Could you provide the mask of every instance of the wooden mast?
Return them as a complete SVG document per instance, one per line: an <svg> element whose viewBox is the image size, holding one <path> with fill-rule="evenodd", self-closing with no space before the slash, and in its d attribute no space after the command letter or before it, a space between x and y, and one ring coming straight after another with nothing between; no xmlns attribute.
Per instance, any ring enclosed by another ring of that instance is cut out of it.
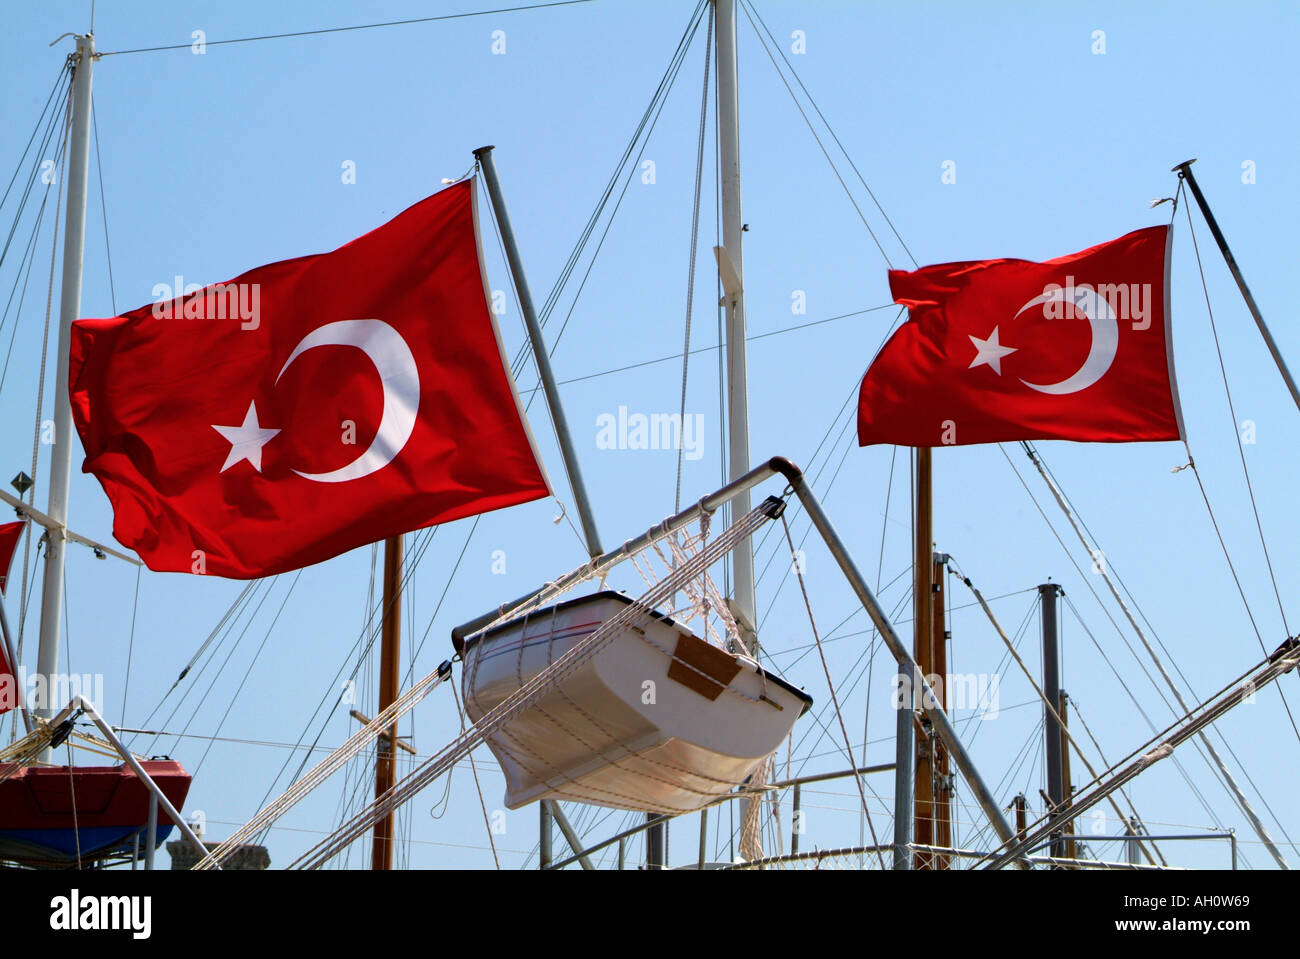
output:
<svg viewBox="0 0 1300 959"><path fill-rule="evenodd" d="M930 637L933 674L939 678L938 692L946 698L949 683L947 667L947 635L945 613L945 595L947 555L934 553L932 559L931 593L932 611ZM933 779L932 831L934 836L934 846L951 847L951 819L950 808L951 782L949 752L939 737L934 737L931 746L931 764ZM935 855L932 868L949 869L950 856ZM941 703L945 709L949 703Z"/></svg>
<svg viewBox="0 0 1300 959"><path fill-rule="evenodd" d="M922 677L934 675L933 639L932 552L932 449L918 446L915 453L916 468L914 566L914 645L913 654ZM935 844L934 817L934 777L933 754L935 738L924 724L917 730L915 750L914 825L914 843L924 846ZM918 851L914 858L914 869L934 868L934 855Z"/></svg>
<svg viewBox="0 0 1300 959"><path fill-rule="evenodd" d="M402 536L395 536L385 540L384 579L381 636L381 662L378 713L382 713L398 698L400 682L399 663L400 639ZM377 738L376 782L375 795L377 800L394 785L396 778L395 745L397 741L397 723ZM375 823L372 858L372 870L391 870L393 866L394 814L390 812Z"/></svg>

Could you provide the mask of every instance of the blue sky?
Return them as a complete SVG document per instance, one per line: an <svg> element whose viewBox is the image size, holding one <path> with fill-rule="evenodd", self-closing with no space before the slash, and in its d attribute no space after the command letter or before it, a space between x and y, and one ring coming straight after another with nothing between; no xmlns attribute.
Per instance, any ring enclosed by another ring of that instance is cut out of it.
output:
<svg viewBox="0 0 1300 959"><path fill-rule="evenodd" d="M160 281L217 282L265 262L330 249L375 226L470 167L473 148L492 142L535 299L544 300L666 65L695 4L606 0L570 7L318 36L102 58L94 82L106 212L92 166L82 315L110 316L148 302ZM1170 217L1147 201L1174 193L1173 164L1196 155L1196 173L1286 357L1300 357L1288 290L1297 243L1294 38L1300 11L1288 4L759 3L757 8L918 262L1063 255ZM672 511L676 458L669 452L598 449L596 422L601 413L678 410L680 359L595 377L590 375L681 352L703 46L698 35L641 160L654 161L654 183L635 177L554 356L565 403L606 543L630 538ZM136 740L138 750L169 753L197 772L190 802L220 839L256 811L306 724L364 628L372 551L363 549L272 583L240 644L228 639L207 672L187 678L150 723L187 736ZM1263 655L1199 495L1182 446L1042 443L1041 450L1196 694L1207 695ZM742 14L739 26L747 313L752 336L888 304L886 266ZM1062 583L1081 616L1064 615L1064 685L1112 761L1139 745L1149 732L1123 684L1159 726L1172 717L1106 614L1122 622L1097 576L1078 576L997 446L936 453L935 539L989 597L1009 632L1026 623L1025 656L1038 664L1032 587L1050 577ZM752 457L784 454L805 467L863 570L889 583L910 563L906 458L899 452L886 523L891 449L857 450L840 412L895 316L884 309L754 340L749 346ZM581 563L583 549L550 500L483 517L445 594L472 521L440 529L414 576L405 642L420 676L450 654L450 627ZM1183 209L1175 225L1172 316L1179 385L1193 452L1267 650L1285 636L1248 501ZM1201 221L1194 217L1238 421L1252 420L1257 441L1244 449L1286 613L1296 619L1295 410ZM94 27L100 51L287 32L462 11L463 5L427 4L98 2ZM142 725L243 584L147 572L141 577L125 726ZM975 758L1006 804L1022 788L1036 804L1042 764L1030 741L1041 714L977 608L953 612L953 668L1002 674L1000 717L964 724ZM10 5L0 47L0 156L13 169L71 42L51 39L88 26L89 2ZM105 673L108 716L121 718L136 572L74 550L68 568L68 648L72 670ZM1300 820L1289 802L1300 745L1275 690L1218 724L1252 782L1242 781L1278 841L1286 842L1253 787L1300 841ZM1141 778L1130 793L1154 833L1235 827L1252 866L1271 864L1204 761L1187 747L1178 759L1211 808L1206 810L1171 763ZM492 867L473 779L462 768L407 810L411 865ZM856 749L865 735L869 763L893 757L887 656L867 675L861 611L826 646ZM14 365L0 395L5 477L29 467L49 243L47 228L14 341ZM780 557L758 587L768 654L823 705L829 699L816 657L797 657L812 639L795 582L780 583ZM704 457L684 464L684 500L716 488L720 470L716 353L694 354L686 409L705 417ZM360 767L287 817L267 840L276 865L290 861L328 827ZM842 782L811 806L803 847L853 844L860 832L853 787ZM808 579L823 636L855 610L825 551L809 540ZM711 255L714 197L707 171L692 345L716 345ZM74 471L71 526L108 541L112 512L95 479ZM458 729L451 697L436 693L405 731L427 756ZM844 768L837 740L805 718L791 771ZM508 813L501 862L520 866L536 841L536 809ZM896 267L910 263L841 156L838 167ZM548 418L537 403L530 417L559 496L572 508ZM1081 564L1085 559L1017 448L1006 449ZM1169 848L1180 863L1227 865L1226 843ZM672 861L694 857L695 818L673 829ZM341 707L320 733L320 744L340 744L354 727ZM961 840L977 838L971 791L959 785ZM881 595L908 632L905 576ZM525 341L514 301L500 321L509 353ZM501 806L501 779L481 752L487 808ZM491 286L508 289L503 263L487 241ZM107 213L115 289L109 290L102 213ZM492 551L505 550L507 573L492 573ZM1300 687L1288 676L1282 688L1300 709ZM627 817L616 813L591 835L605 835ZM356 183L341 182L344 162L356 163ZM805 292L807 313L792 313L795 291ZM971 600L954 582L954 606Z"/></svg>

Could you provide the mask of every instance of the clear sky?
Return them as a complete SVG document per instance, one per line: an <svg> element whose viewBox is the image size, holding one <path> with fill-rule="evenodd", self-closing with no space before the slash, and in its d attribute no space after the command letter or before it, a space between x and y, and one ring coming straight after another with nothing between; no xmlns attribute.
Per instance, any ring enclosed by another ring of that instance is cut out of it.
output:
<svg viewBox="0 0 1300 959"><path fill-rule="evenodd" d="M545 300L693 12L694 0L600 0L590 4L326 35L103 57L93 76L104 194L92 165L82 315L109 316L149 302L156 283L222 281L265 262L331 249L379 224L471 166L473 148L492 142L535 299ZM1300 9L1285 3L756 2L756 7L917 261L1060 256L1169 218L1173 164L1197 156L1196 172L1284 354L1300 364L1289 284L1298 243L1295 41ZM1196 486L1182 446L1041 443L1041 450L1198 699L1275 649L1286 635L1254 524L1234 435L1249 419L1254 441L1243 448L1286 614L1299 620L1294 475L1300 420L1198 214L1194 218L1237 417L1231 418L1182 207L1174 239L1172 316L1178 379L1192 448L1262 638L1257 640ZM366 624L373 551L365 548L258 588L259 605L164 702L164 695L244 584L145 571L135 606L136 571L70 551L66 648L72 672L103 672L109 718L174 734L133 740L139 752L174 755L196 775L186 810L202 810L210 838L223 838L284 786L288 743L340 744L355 727L335 683ZM845 404L894 318L886 282L886 265L742 13L739 25L746 292L751 337L749 357L752 457L784 454L803 466L869 580L894 581L910 564L906 457L899 451L886 520L892 449L857 449ZM677 412L704 38L700 31L645 150L654 182L636 174L556 351L554 363L604 539L618 543L672 513L677 458L670 452L598 449L596 421L605 412ZM1050 578L1065 585L1064 685L1111 762L1137 746L1173 715L1124 643L1138 645L1104 591L1018 447L1005 448L1086 573L1078 575L998 447L965 447L936 453L935 539L994 603L1034 669L1039 660L1033 586ZM450 628L581 563L584 550L549 499L484 518L439 529L413 577L404 650L421 676L450 655ZM98 0L94 29L101 52L208 41L463 12L471 3L175 3ZM976 761L1004 804L1022 790L1041 807L1041 710L963 585L952 581L954 669L1001 675L999 716L962 723ZM892 760L891 663L879 647L869 675L865 618L854 601L823 548L808 539L808 582L855 750L873 763ZM89 27L89 0L3 5L0 157L12 173L72 41L53 38ZM795 581L785 578L775 535L758 552L765 646L773 664L817 699L819 712L796 727L791 774L846 767L823 678ZM1275 689L1221 721L1229 762L1294 865L1300 822L1292 802L1300 743ZM1205 761L1190 747L1130 791L1152 834L1235 828L1249 865L1272 864ZM4 478L30 465L50 243L47 225L20 315L6 314L0 345L14 356L0 395ZM470 770L458 770L405 811L410 865L492 867ZM684 502L717 487L720 467L716 352L694 354L686 408L705 423L702 457L684 464ZM367 786L358 764L285 819L266 840L280 866L308 847ZM804 848L858 843L857 793L845 781L811 794ZM692 346L715 346L712 171L706 171ZM454 704L442 689L404 727L422 756L435 752L459 730ZM109 542L112 511L94 477L73 472L71 527ZM498 841L503 865L522 866L536 842L536 807L510 812ZM821 127L852 195L898 268L911 261ZM530 418L558 495L574 513L548 418L538 402ZM1227 843L1168 844L1173 862L1226 866ZM959 783L958 842L981 843L971 790ZM477 754L488 811L502 806L502 781L487 751ZM672 862L694 859L696 819L673 828ZM881 594L909 632L906 574ZM873 823L887 835L890 781L874 779ZM570 810L600 838L631 817ZM525 340L513 299L500 322L511 355ZM363 669L357 708L373 712L376 666ZM504 265L486 234L491 286L508 290ZM17 256L0 270L0 294L9 297ZM35 666L35 601L23 660ZM1285 677L1287 701L1300 710L1300 684ZM537 379L530 364L519 378L525 397ZM104 235L105 213L114 273L110 291Z"/></svg>

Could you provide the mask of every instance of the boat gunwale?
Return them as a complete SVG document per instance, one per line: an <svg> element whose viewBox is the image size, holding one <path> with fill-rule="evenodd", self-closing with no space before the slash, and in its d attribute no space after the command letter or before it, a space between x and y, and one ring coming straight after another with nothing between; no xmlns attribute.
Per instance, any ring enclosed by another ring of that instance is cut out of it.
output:
<svg viewBox="0 0 1300 959"><path fill-rule="evenodd" d="M543 611L557 611L603 599L616 599L631 607L635 601L624 592L606 589L593 593L569 599L547 607L517 616L505 622L483 630L461 641L453 637L453 645L463 661L468 650L482 640L509 629L519 628L521 624ZM773 682L802 701L801 716L810 709L814 701L812 696L775 673L769 671L756 661L747 657L736 657L741 664L751 664L761 679ZM653 608L648 608L649 614L664 624L682 630L691 635L695 634L673 618Z"/></svg>

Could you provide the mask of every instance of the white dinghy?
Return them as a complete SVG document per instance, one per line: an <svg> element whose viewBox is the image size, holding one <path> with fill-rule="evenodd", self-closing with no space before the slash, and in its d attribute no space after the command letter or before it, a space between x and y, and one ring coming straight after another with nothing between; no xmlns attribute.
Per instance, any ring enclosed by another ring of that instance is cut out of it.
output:
<svg viewBox="0 0 1300 959"><path fill-rule="evenodd" d="M456 643L464 662L462 684L467 713L477 723L578 644L608 624L614 631L578 669L559 674L528 706L488 736L487 742L503 768L507 784L506 804L510 809L541 799L569 800L622 809L671 814L697 810L741 785L782 742L813 699L752 661L710 644L662 613L636 605L626 594L603 591L532 612Z"/></svg>

